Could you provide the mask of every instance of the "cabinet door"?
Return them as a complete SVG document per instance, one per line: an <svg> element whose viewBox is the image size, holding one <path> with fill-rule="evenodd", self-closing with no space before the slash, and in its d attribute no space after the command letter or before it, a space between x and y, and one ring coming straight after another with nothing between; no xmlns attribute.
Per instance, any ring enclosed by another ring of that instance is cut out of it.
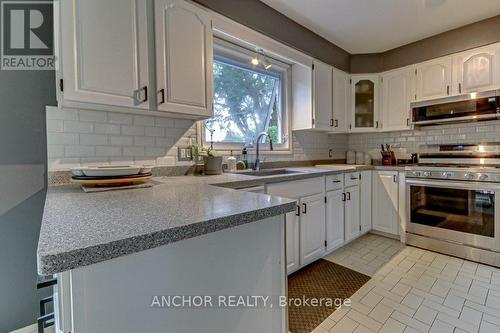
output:
<svg viewBox="0 0 500 333"><path fill-rule="evenodd" d="M332 67L320 62L316 61L314 62L313 77L313 87L314 97L313 101L314 117L314 128L323 129L331 129L332 121Z"/></svg>
<svg viewBox="0 0 500 333"><path fill-rule="evenodd" d="M333 69L332 83L333 87L333 130L336 132L345 132L347 128L346 116L349 110L349 97L350 93L349 84L349 78L347 74L339 70Z"/></svg>
<svg viewBox="0 0 500 333"><path fill-rule="evenodd" d="M326 205L326 239L327 243L326 252L330 251L338 247L344 243L344 203L343 199L344 195L342 189L330 191L326 193L327 200Z"/></svg>
<svg viewBox="0 0 500 333"><path fill-rule="evenodd" d="M416 65L416 100L425 100L439 98L448 96L451 94L452 64L452 57L445 57Z"/></svg>
<svg viewBox="0 0 500 333"><path fill-rule="evenodd" d="M295 212L290 212L285 215L286 225L286 248L287 272L290 273L298 269L300 265L299 260L299 217L297 216L297 212L293 211Z"/></svg>
<svg viewBox="0 0 500 333"><path fill-rule="evenodd" d="M212 64L213 60L213 47L211 18L208 12L193 4L183 0L155 0L156 38L156 53L158 92L158 110L167 111L206 117L212 116L213 112L212 108L213 72Z"/></svg>
<svg viewBox="0 0 500 333"><path fill-rule="evenodd" d="M292 120L292 130L298 130L311 129L313 125L313 99L312 66L306 66L299 64L294 64L292 67L292 109L293 113Z"/></svg>
<svg viewBox="0 0 500 333"><path fill-rule="evenodd" d="M372 229L372 171L361 171L360 190L360 216L361 232L366 233Z"/></svg>
<svg viewBox="0 0 500 333"><path fill-rule="evenodd" d="M412 66L392 71L382 74L381 78L382 86L382 107L381 112L382 116L381 127L384 131L400 130L409 129L409 124L410 104L413 94L414 70Z"/></svg>
<svg viewBox="0 0 500 333"><path fill-rule="evenodd" d="M347 242L359 236L361 231L360 220L360 197L359 186L353 186L345 189L346 196L345 207L345 217L346 231L345 236Z"/></svg>
<svg viewBox="0 0 500 333"><path fill-rule="evenodd" d="M498 45L494 45L483 48L477 49L459 54L454 57L455 71L453 93L458 94L483 91L496 88L498 86L499 76L498 71L500 68L500 54Z"/></svg>
<svg viewBox="0 0 500 333"><path fill-rule="evenodd" d="M378 75L364 75L360 76L352 76L351 81L351 101L352 105L351 110L351 121L349 127L350 131L356 132L371 131L379 128L378 113L378 84L379 80Z"/></svg>
<svg viewBox="0 0 500 333"><path fill-rule="evenodd" d="M398 234L398 223L399 219L398 216L398 173L395 171L374 171L373 176L373 196L372 200L373 204L373 217L372 221L374 230L376 230L392 234Z"/></svg>
<svg viewBox="0 0 500 333"><path fill-rule="evenodd" d="M325 211L324 194L311 195L300 200L300 207L301 211L300 216L300 260L301 265L307 264L321 257L325 251Z"/></svg>
<svg viewBox="0 0 500 333"><path fill-rule="evenodd" d="M148 70L148 45L146 9L146 2L139 0L110 0L106 1L94 0L68 0L59 2L61 12L60 21L61 44L60 49L62 64L62 72L58 76L64 79L63 101L100 104L124 107L149 108L147 92L149 83Z"/></svg>

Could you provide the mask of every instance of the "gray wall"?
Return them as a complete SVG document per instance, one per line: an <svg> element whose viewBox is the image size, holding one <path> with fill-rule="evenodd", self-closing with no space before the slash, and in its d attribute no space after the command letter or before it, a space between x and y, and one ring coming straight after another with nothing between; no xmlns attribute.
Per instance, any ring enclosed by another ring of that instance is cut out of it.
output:
<svg viewBox="0 0 500 333"><path fill-rule="evenodd" d="M257 0L193 0L213 10L259 32L307 54L326 63L330 64L344 71L349 71L349 53L299 24L277 11L263 3Z"/></svg>
<svg viewBox="0 0 500 333"><path fill-rule="evenodd" d="M8 332L34 323L38 314L38 301L42 296L47 294L49 290L40 292L36 291L36 250L45 194L43 175L34 171L38 168L46 168L46 137L45 104L55 105L55 79L53 71L0 71L0 185L14 177L16 170L23 170L33 168L34 172L23 175L23 179L34 177L29 182L17 182L18 185L0 188L0 200L5 208L5 197L23 194L22 201L11 205L0 212L0 332ZM32 185L42 183L40 187Z"/></svg>
<svg viewBox="0 0 500 333"><path fill-rule="evenodd" d="M427 38L396 48L380 53L351 55L351 64L350 71L353 73L359 73L380 72L409 65L428 60L474 48L498 42L500 42L500 14L491 18L480 21Z"/></svg>

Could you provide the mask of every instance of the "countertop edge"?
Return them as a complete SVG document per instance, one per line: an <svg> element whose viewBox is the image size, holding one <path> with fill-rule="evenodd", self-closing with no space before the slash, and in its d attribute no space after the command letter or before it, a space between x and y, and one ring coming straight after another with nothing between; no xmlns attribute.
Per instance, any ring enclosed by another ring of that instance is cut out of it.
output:
<svg viewBox="0 0 500 333"><path fill-rule="evenodd" d="M50 275L102 262L123 256L188 239L258 221L267 218L287 213L295 210L296 204L294 201L286 203L273 205L272 207L262 208L247 212L225 216L184 226L150 233L84 248L63 253L51 254L40 253L37 249L38 263L38 273L42 275Z"/></svg>

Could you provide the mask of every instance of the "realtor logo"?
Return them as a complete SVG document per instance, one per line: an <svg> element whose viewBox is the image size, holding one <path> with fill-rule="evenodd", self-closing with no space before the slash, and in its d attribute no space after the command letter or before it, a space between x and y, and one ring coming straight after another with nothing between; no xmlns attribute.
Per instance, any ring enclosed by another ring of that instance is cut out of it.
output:
<svg viewBox="0 0 500 333"><path fill-rule="evenodd" d="M53 5L52 1L1 1L1 70L54 70L53 25Z"/></svg>

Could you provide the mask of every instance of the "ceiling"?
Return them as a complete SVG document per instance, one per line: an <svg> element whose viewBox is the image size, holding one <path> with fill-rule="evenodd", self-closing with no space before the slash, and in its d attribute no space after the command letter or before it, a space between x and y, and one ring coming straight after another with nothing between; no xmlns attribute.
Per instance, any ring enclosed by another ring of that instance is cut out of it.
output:
<svg viewBox="0 0 500 333"><path fill-rule="evenodd" d="M495 16L500 14L500 1L496 0L261 0L261 1L352 54L381 52L484 19Z"/></svg>

